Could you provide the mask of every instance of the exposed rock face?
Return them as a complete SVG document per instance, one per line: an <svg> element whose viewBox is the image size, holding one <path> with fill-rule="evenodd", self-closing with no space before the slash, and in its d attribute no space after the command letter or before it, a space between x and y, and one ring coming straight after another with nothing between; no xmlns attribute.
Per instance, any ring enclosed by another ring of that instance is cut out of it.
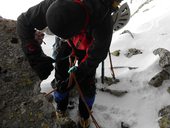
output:
<svg viewBox="0 0 170 128"><path fill-rule="evenodd" d="M159 48L153 51L153 52L155 55L159 55L160 58L159 63L160 67L161 67L165 70L170 74L170 51L167 50L163 48Z"/></svg>
<svg viewBox="0 0 170 128"><path fill-rule="evenodd" d="M124 55L129 58L133 56L133 55L142 54L141 50L134 48L131 48L127 50L129 51Z"/></svg>
<svg viewBox="0 0 170 128"><path fill-rule="evenodd" d="M148 83L150 85L155 86L153 87L158 87L162 85L163 81L166 80L170 79L170 77L169 72L168 74L166 70L162 70L162 71L158 73L153 77L151 79Z"/></svg>
<svg viewBox="0 0 170 128"><path fill-rule="evenodd" d="M166 80L170 79L170 52L167 50L163 48L160 48L156 49L152 52L156 55L159 55L160 59L159 62L160 68L161 66L163 70L154 76L149 82L149 84L155 87L157 87L161 86L164 80Z"/></svg>
<svg viewBox="0 0 170 128"><path fill-rule="evenodd" d="M159 121L159 124L160 128L170 128L170 105L168 106L167 106L163 108L159 111L159 116L161 117Z"/></svg>
<svg viewBox="0 0 170 128"><path fill-rule="evenodd" d="M0 128L26 128L30 127L35 128L53 128L57 127L55 121L55 110L52 104L47 101L43 94L40 94L40 80L32 70L29 64L24 55L20 46L20 41L16 33L16 21L8 20L0 18Z"/></svg>

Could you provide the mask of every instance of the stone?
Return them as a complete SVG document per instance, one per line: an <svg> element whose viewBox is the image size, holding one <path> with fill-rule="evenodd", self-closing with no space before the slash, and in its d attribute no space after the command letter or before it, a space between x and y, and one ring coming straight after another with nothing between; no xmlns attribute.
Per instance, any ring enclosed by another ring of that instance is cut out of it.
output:
<svg viewBox="0 0 170 128"><path fill-rule="evenodd" d="M16 21L7 19L0 18L0 75L0 98L1 96L0 105L0 128L17 128L21 127L26 128L30 127L39 128L46 128L48 127L53 128L57 127L54 114L55 113L55 109L53 105L47 101L45 97L40 92L41 88L39 87L41 82L39 78L31 68L28 61L25 57L21 48L21 43L17 35L16 30Z"/></svg>
<svg viewBox="0 0 170 128"><path fill-rule="evenodd" d="M113 51L111 54L114 56L119 56L120 54L120 50L115 50L117 51Z"/></svg>
<svg viewBox="0 0 170 128"><path fill-rule="evenodd" d="M128 91L124 90L112 90L108 88L101 88L100 91L110 93L112 95L116 96L117 97L121 97L128 93Z"/></svg>
<svg viewBox="0 0 170 128"><path fill-rule="evenodd" d="M151 86L157 87L161 86L164 80L168 80L170 77L169 73L168 73L164 70L162 70L162 71L158 73L152 78L151 79L148 83L149 85L153 85Z"/></svg>
<svg viewBox="0 0 170 128"><path fill-rule="evenodd" d="M165 68L169 67L170 65L170 52L167 50L163 48L160 48L156 49L153 51L154 55L159 55L160 58L159 63L160 67Z"/></svg>
<svg viewBox="0 0 170 128"><path fill-rule="evenodd" d="M129 58L133 56L133 55L142 54L141 50L135 48L131 48L129 49L128 50L126 54L125 52L125 56Z"/></svg>
<svg viewBox="0 0 170 128"><path fill-rule="evenodd" d="M160 58L159 63L160 67L162 67L162 71L158 73L152 78L151 79L148 84L154 86L154 87L158 87L162 85L163 81L166 80L170 79L170 52L167 50L163 48L158 48L154 50L153 53L155 55L159 55Z"/></svg>
<svg viewBox="0 0 170 128"><path fill-rule="evenodd" d="M160 118L158 122L159 122L159 124L160 128L170 128L170 105L169 105L165 107L160 110L158 114Z"/></svg>

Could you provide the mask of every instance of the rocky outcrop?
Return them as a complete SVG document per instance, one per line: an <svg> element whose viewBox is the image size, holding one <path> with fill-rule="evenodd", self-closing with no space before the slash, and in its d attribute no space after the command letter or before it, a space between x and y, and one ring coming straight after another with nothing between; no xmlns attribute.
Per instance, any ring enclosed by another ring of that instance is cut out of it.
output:
<svg viewBox="0 0 170 128"><path fill-rule="evenodd" d="M149 82L149 84L155 87L157 87L161 86L164 80L166 80L170 79L170 51L167 50L163 48L160 48L156 49L152 52L156 55L160 55L158 56L160 57L159 64L162 69L162 71L156 74Z"/></svg>
<svg viewBox="0 0 170 128"><path fill-rule="evenodd" d="M129 58L133 56L133 55L142 54L141 50L135 48L132 48L128 49L127 53L124 55Z"/></svg>
<svg viewBox="0 0 170 128"><path fill-rule="evenodd" d="M159 124L160 128L170 128L170 105L168 106L167 106L163 108L159 111L160 121L159 119Z"/></svg>
<svg viewBox="0 0 170 128"><path fill-rule="evenodd" d="M30 67L28 62L24 56L20 46L20 41L16 33L16 21L0 18L0 75L0 128L26 128L30 127L35 128L53 128L57 127L55 120L55 110L52 104L47 101L43 94L40 93L40 80L32 70Z"/></svg>

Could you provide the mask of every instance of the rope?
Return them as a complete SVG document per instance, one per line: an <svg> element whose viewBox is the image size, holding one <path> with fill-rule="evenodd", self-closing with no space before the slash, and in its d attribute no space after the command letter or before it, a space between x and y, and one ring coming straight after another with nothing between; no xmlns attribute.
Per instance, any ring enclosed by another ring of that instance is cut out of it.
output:
<svg viewBox="0 0 170 128"><path fill-rule="evenodd" d="M81 90L80 86L77 81L74 73L71 73L72 78L74 79L75 83L76 86L80 96L82 100L85 105L88 112L91 117L94 124L95 124L96 128L100 128L100 127L97 122L93 115L91 110L89 108L86 102L83 94Z"/></svg>
<svg viewBox="0 0 170 128"><path fill-rule="evenodd" d="M56 88L52 90L44 95L46 97L50 94L55 91L57 91L57 86Z"/></svg>
<svg viewBox="0 0 170 128"><path fill-rule="evenodd" d="M77 59L75 57L74 62L75 63L72 63L72 59L70 55L69 57L70 67L74 66L76 62ZM73 81L71 74L70 73L68 85L67 88L68 88L72 85ZM46 97L50 94L55 91L57 91L57 87L55 88L49 92L44 95Z"/></svg>
<svg viewBox="0 0 170 128"><path fill-rule="evenodd" d="M73 73L71 73L69 77L68 87L66 88L70 87L74 79L75 83L75 84L77 88L79 94L83 102L84 103L87 110L92 119L93 123L95 124L96 128L100 128L100 127L93 115L91 110L89 108L87 104L83 94L81 90L80 86L77 81L76 78L75 74ZM72 59L70 55L69 62L70 62L70 66L74 66L76 62L77 58L75 56L74 61L75 62L72 61L73 57ZM45 94L45 97L52 93L53 92L57 90L57 86L56 88L49 92L50 93Z"/></svg>
<svg viewBox="0 0 170 128"><path fill-rule="evenodd" d="M74 73L71 73L69 77L69 81L73 81L74 79L75 83L75 84L77 88L79 94L83 102L84 103L87 110L92 119L93 123L95 124L96 128L100 128L100 127L97 122L92 113L87 104L83 94L81 90L80 86L76 79L76 77ZM70 66L74 66L76 62L77 58L75 56L74 61L73 63L71 56L70 58L70 62L69 60L70 64Z"/></svg>

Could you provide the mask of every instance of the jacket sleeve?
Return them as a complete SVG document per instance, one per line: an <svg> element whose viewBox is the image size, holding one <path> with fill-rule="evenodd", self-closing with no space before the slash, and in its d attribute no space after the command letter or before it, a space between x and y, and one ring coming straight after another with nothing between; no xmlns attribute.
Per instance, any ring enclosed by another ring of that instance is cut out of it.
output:
<svg viewBox="0 0 170 128"><path fill-rule="evenodd" d="M21 14L17 19L17 33L23 44L24 43L25 43L29 41L30 40L34 39L34 35L35 29L41 30L45 28L47 26L46 21L46 12L48 8L54 0L45 0L43 1L38 4L34 6L29 8L26 12Z"/></svg>
<svg viewBox="0 0 170 128"><path fill-rule="evenodd" d="M103 61L107 56L111 42L113 31L113 22L110 15L107 15L104 21L94 29L92 35L93 33L94 41L90 47L89 46L88 52L88 56L86 60L80 64L78 68L77 73L78 74L80 73L81 77L85 77L87 75L91 72L95 72L96 68L98 67L99 63Z"/></svg>

